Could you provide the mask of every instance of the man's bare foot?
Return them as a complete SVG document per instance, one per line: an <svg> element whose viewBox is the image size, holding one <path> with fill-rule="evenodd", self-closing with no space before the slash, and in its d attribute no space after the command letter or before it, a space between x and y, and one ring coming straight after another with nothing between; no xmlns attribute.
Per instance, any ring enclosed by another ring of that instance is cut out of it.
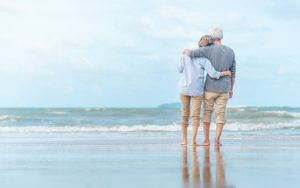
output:
<svg viewBox="0 0 300 188"><path fill-rule="evenodd" d="M199 146L209 146L210 145L209 141L208 143L204 143L204 141L201 145L200 143Z"/></svg>
<svg viewBox="0 0 300 188"><path fill-rule="evenodd" d="M182 140L181 145L187 145L187 140L185 135L183 138L182 136Z"/></svg>
<svg viewBox="0 0 300 188"><path fill-rule="evenodd" d="M191 144L192 147L196 147L197 145L197 143L192 141Z"/></svg>
<svg viewBox="0 0 300 188"><path fill-rule="evenodd" d="M219 141L215 141L214 144L216 146L222 146L222 145Z"/></svg>
<svg viewBox="0 0 300 188"><path fill-rule="evenodd" d="M205 140L202 142L203 143L198 145L202 146L209 146L210 145L210 141L209 140Z"/></svg>

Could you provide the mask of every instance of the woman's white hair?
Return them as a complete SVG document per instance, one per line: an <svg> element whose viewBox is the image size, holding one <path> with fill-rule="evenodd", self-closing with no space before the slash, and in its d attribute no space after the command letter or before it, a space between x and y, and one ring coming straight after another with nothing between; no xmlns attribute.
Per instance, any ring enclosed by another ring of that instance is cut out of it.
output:
<svg viewBox="0 0 300 188"><path fill-rule="evenodd" d="M210 35L214 41L215 38L216 39L222 40L223 38L223 33L222 29L215 27L210 29L209 28L208 35Z"/></svg>

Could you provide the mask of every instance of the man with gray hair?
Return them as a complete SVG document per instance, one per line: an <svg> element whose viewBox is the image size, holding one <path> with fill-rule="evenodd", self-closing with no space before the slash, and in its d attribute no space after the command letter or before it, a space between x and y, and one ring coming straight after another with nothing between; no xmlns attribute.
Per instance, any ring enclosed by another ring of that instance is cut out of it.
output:
<svg viewBox="0 0 300 188"><path fill-rule="evenodd" d="M210 125L212 112L215 105L216 123L216 133L214 143L216 145L220 145L220 138L222 133L223 127L226 122L225 118L226 106L229 98L233 97L233 88L235 80L236 64L234 51L230 48L220 43L223 38L223 31L219 28L211 28L208 33L212 37L213 41L213 45L193 50L185 49L184 53L188 55L192 58L200 57L204 57L210 60L216 71L223 71L230 70L232 74L232 77L223 77L218 80L212 78L207 75L205 85L204 107L203 122L204 136L204 140L202 145L210 145L209 136Z"/></svg>

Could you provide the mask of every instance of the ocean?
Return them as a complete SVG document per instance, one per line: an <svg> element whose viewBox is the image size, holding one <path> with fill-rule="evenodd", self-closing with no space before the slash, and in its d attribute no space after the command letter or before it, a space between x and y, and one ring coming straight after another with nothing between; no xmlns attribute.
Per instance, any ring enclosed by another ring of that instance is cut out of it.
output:
<svg viewBox="0 0 300 188"><path fill-rule="evenodd" d="M180 131L180 109L174 108L88 108L0 108L0 133L9 132L39 132L43 133L52 132L114 132L173 132ZM236 107L227 109L227 123L223 130L228 131L253 131L276 130L284 129L287 131L295 129L300 129L300 108L280 107ZM215 130L215 126L211 126L211 130Z"/></svg>
<svg viewBox="0 0 300 188"><path fill-rule="evenodd" d="M0 178L2 187L17 188L21 187L28 188L125 188L151 188L155 187L174 188L200 187L213 188L266 188L299 187L300 153L300 108L276 107L236 107L228 109L227 117L228 121L224 128L221 140L222 147L201 147L181 146L180 115L180 109L176 108L0 108ZM203 139L203 132L200 125L197 140L199 144ZM211 140L215 133L215 125L211 125ZM188 136L190 142L190 130Z"/></svg>

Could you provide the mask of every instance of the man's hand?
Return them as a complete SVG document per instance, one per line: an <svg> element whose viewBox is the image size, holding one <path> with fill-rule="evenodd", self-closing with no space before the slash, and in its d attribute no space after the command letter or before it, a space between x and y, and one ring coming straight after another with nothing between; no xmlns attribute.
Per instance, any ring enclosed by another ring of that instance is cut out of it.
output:
<svg viewBox="0 0 300 188"><path fill-rule="evenodd" d="M183 54L184 54L188 55L190 51L189 49L184 49Z"/></svg>
<svg viewBox="0 0 300 188"><path fill-rule="evenodd" d="M229 93L229 98L232 98L233 96L233 90L230 90Z"/></svg>
<svg viewBox="0 0 300 188"><path fill-rule="evenodd" d="M233 96L233 89L235 81L235 77L231 77L231 87L229 93L229 98L232 98Z"/></svg>

